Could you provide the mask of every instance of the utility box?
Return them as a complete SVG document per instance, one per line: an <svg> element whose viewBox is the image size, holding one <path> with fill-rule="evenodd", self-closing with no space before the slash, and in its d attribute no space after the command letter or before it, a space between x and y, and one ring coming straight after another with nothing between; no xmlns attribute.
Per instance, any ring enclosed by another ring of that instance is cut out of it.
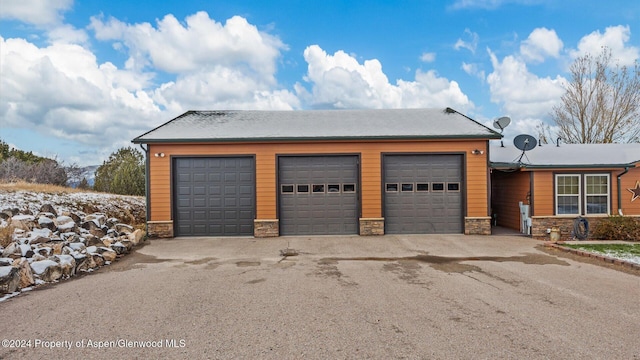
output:
<svg viewBox="0 0 640 360"><path fill-rule="evenodd" d="M559 228L554 226L554 227L551 228L550 235L550 240L554 242L560 241L561 237L561 233Z"/></svg>

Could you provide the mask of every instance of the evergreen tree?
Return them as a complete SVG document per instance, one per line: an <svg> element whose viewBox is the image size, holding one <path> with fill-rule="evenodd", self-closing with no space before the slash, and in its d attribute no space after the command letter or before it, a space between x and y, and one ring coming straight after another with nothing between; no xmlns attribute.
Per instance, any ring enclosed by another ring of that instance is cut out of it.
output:
<svg viewBox="0 0 640 360"><path fill-rule="evenodd" d="M145 174L144 155L136 149L131 147L126 147L118 150L110 155L108 159L96 170L96 176L94 186L94 190L118 194L129 195L145 195Z"/></svg>

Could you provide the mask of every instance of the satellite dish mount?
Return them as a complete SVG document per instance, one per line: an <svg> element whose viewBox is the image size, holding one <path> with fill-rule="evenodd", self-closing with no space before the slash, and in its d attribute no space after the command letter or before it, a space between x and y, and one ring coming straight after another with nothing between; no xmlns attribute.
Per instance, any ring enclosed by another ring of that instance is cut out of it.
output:
<svg viewBox="0 0 640 360"><path fill-rule="evenodd" d="M493 124L494 128L501 130L500 131L501 136L502 134L504 129L510 124L511 120L509 117L504 116L494 120ZM501 138L501 147L504 147L503 141Z"/></svg>
<svg viewBox="0 0 640 360"><path fill-rule="evenodd" d="M537 146L537 142L536 138L530 135L522 134L515 137L513 141L516 148L522 151L522 153L518 159L518 163L521 163L521 161L526 152L533 149Z"/></svg>

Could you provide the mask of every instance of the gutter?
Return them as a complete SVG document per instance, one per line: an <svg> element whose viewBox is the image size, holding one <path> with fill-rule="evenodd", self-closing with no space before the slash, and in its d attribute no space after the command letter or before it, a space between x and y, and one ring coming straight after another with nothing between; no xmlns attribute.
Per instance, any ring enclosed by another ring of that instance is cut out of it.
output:
<svg viewBox="0 0 640 360"><path fill-rule="evenodd" d="M622 211L621 202L621 177L626 174L629 170L629 167L627 166L622 173L618 174L617 177L617 193L618 213L621 217L622 216L624 215Z"/></svg>

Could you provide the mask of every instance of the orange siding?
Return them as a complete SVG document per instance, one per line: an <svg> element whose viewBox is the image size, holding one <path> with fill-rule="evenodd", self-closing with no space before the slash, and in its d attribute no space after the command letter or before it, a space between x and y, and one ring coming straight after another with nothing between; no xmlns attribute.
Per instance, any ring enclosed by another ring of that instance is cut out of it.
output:
<svg viewBox="0 0 640 360"><path fill-rule="evenodd" d="M531 181L531 173L526 171L510 172L502 172L494 170L492 174L492 184L491 203L493 213L497 214L497 219L498 225L518 230L520 229L520 216L519 201L525 204L529 204L528 197Z"/></svg>
<svg viewBox="0 0 640 360"><path fill-rule="evenodd" d="M204 155L250 155L256 158L256 194L258 219L277 219L276 202L276 156L291 154L359 154L361 159L361 189L362 217L368 218L382 217L381 158L383 153L466 153L467 216L474 217L488 216L487 193L487 159L486 154L471 156L470 152L475 149L486 149L487 142L483 140L459 141L387 141L288 143L170 144L149 144L150 160L150 185L151 221L171 220L170 156ZM152 155L161 152L165 154L165 158L157 158Z"/></svg>
<svg viewBox="0 0 640 360"><path fill-rule="evenodd" d="M638 181L640 181L640 163L638 163L636 168L629 169L629 172L621 177L621 202L622 210L624 215L640 215L640 198L632 202L633 194L627 189L635 188ZM614 213L617 213L617 199L614 203ZM621 172L619 172L614 174L613 179ZM617 192L613 194L617 196Z"/></svg>
<svg viewBox="0 0 640 360"><path fill-rule="evenodd" d="M533 190L532 194L534 206L532 216L550 216L554 215L554 177L552 171L535 171L533 174Z"/></svg>

